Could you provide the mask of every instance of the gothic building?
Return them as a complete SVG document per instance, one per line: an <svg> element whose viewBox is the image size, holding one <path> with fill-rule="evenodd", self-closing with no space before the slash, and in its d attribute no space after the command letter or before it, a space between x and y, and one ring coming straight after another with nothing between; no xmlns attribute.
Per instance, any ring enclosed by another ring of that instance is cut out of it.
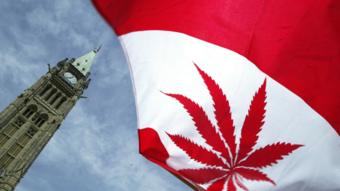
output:
<svg viewBox="0 0 340 191"><path fill-rule="evenodd" d="M59 62L56 66L52 68L34 84L20 95L6 108L0 114L0 191L12 191L48 142L51 138L67 115L76 103L90 83L90 70L93 60L99 49L96 49L76 59L65 59Z"/></svg>

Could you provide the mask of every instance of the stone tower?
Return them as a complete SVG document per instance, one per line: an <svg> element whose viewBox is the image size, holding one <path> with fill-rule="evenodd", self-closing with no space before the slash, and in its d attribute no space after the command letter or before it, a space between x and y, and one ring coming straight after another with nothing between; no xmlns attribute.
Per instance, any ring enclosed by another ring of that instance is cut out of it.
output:
<svg viewBox="0 0 340 191"><path fill-rule="evenodd" d="M90 70L93 60L99 49L96 49L76 59L65 59L59 62L56 66L52 68L34 84L17 97L18 98L0 113L0 191L12 191L18 183L33 162L51 138L67 115L88 86L90 82Z"/></svg>

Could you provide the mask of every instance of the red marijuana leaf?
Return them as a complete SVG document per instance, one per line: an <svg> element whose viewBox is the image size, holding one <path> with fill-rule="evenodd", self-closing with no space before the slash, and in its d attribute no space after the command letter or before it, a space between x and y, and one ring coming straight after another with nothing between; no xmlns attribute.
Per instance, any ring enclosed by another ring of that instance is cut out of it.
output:
<svg viewBox="0 0 340 191"><path fill-rule="evenodd" d="M235 137L234 133L235 129L233 123L233 121L231 115L229 103L224 94L222 90L214 80L203 71L195 64L195 66L199 73L203 79L213 99L215 112L214 112L217 123L220 131L227 144L229 147L231 156L228 156L228 153L222 153L222 156L226 158L229 163L232 163L231 158L235 157L236 148Z"/></svg>
<svg viewBox="0 0 340 191"><path fill-rule="evenodd" d="M234 177L232 176L230 176L228 182L228 191L236 191L236 187L232 178Z"/></svg>
<svg viewBox="0 0 340 191"><path fill-rule="evenodd" d="M197 144L186 138L179 135L172 135L168 134L168 135L175 144L184 151L185 151L188 156L192 159L198 162L213 166L224 166L223 162L217 155L201 146Z"/></svg>
<svg viewBox="0 0 340 191"><path fill-rule="evenodd" d="M203 80L212 98L213 102L215 118L217 122L217 128L212 124L202 107L190 99L183 95L166 93L165 94L177 100L186 110L191 117L198 132L206 142L214 151L207 149L191 140L180 135L168 135L174 144L182 150L193 160L206 165L206 168L196 169L187 168L178 171L182 176L198 184L211 184L206 191L223 191L224 187L229 191L235 191L239 188L248 191L242 180L258 181L269 182L275 186L275 182L262 172L261 169L276 164L286 156L290 155L294 151L303 145L280 142L276 143L254 150L254 146L256 145L264 123L266 102L266 79L262 84L251 101L249 109L244 121L241 131L240 143L238 146L235 139L235 129L228 100L219 85L205 72L196 65L195 66Z"/></svg>
<svg viewBox="0 0 340 191"><path fill-rule="evenodd" d="M239 164L241 166L245 166L262 168L273 165L283 158L283 156L288 155L292 152L298 148L302 146L303 145L299 145L295 144L295 145L287 143L276 143L274 144L265 146L265 147L256 150L244 161Z"/></svg>
<svg viewBox="0 0 340 191"><path fill-rule="evenodd" d="M240 143L240 147L237 160L239 161L243 159L252 149L255 145L258 139L258 135L264 122L263 122L265 114L265 108L266 102L265 104L266 94L265 90L266 84L266 80L265 80L252 100L248 114L245 119L242 129Z"/></svg>
<svg viewBox="0 0 340 191"><path fill-rule="evenodd" d="M272 183L274 186L275 184L275 182L271 180L271 179L267 177L267 175L257 170L255 170L247 168L237 168L237 172L243 177L249 180L262 181L266 181Z"/></svg>
<svg viewBox="0 0 340 191"><path fill-rule="evenodd" d="M197 183L201 183L202 184L214 179L219 178L224 175L225 175L227 171L214 168L203 168L201 169L185 169L179 170L179 173L186 178L191 180Z"/></svg>
<svg viewBox="0 0 340 191"><path fill-rule="evenodd" d="M216 129L211 122L201 106L194 102L190 99L182 95L176 94L165 94L167 95L174 98L180 102L190 115L192 118L198 131L202 136L205 141L206 139L206 143L212 146L214 150L220 152L224 157L226 154L226 148L224 144L216 131Z"/></svg>
<svg viewBox="0 0 340 191"><path fill-rule="evenodd" d="M218 180L213 183L212 184L207 190L208 191L219 191L223 190L224 185L226 180L226 178L221 178L223 179Z"/></svg>

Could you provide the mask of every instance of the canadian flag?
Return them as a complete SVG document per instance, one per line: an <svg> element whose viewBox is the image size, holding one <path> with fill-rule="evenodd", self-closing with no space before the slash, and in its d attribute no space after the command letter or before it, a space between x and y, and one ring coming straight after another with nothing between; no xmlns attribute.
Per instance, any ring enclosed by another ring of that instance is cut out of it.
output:
<svg viewBox="0 0 340 191"><path fill-rule="evenodd" d="M129 63L137 107L140 151L145 157L161 166L190 184L198 190L221 191L253 190L258 191L332 191L340 190L340 17L340 0L334 0L148 0L93 0L95 6L117 33Z"/></svg>

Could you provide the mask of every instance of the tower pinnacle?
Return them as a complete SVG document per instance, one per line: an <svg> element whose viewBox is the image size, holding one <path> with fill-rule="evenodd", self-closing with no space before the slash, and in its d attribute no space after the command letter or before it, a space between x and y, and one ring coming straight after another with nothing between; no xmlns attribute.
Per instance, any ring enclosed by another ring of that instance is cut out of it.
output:
<svg viewBox="0 0 340 191"><path fill-rule="evenodd" d="M100 47L93 50L82 56L77 58L72 64L75 68L85 76L87 75L90 70L93 63L93 60L97 53L99 52L100 48Z"/></svg>

